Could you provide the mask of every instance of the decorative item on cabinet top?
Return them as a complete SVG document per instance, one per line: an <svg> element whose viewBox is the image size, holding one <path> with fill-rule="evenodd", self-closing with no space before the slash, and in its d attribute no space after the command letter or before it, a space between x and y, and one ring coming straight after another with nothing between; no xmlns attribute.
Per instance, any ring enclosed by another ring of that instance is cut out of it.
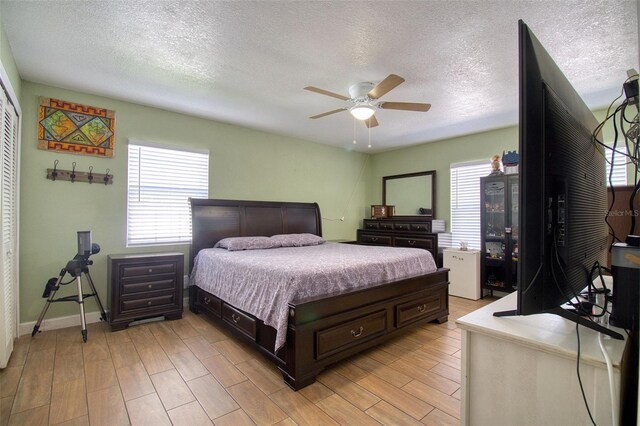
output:
<svg viewBox="0 0 640 426"><path fill-rule="evenodd" d="M62 170L57 168L59 161L55 160L53 169L47 169L47 173L46 178L53 181L59 180L62 181L69 181L72 183L78 182L103 184L106 185L113 184L113 175L109 173L111 169L106 169L105 174L97 173L93 173L93 166L89 166L89 172L84 172L76 171L76 162L72 162L72 170Z"/></svg>
<svg viewBox="0 0 640 426"><path fill-rule="evenodd" d="M395 211L395 206L391 205L371 205L371 218L377 219L384 218L390 218L394 217Z"/></svg>

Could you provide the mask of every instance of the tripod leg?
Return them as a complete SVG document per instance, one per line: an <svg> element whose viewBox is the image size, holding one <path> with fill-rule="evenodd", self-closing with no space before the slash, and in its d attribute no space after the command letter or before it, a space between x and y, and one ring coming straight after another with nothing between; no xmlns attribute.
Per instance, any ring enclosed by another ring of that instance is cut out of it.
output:
<svg viewBox="0 0 640 426"><path fill-rule="evenodd" d="M76 277L77 286L78 290L78 302L80 310L81 328L82 337L84 342L88 341L87 340L87 333L85 316L83 294L80 273Z"/></svg>
<svg viewBox="0 0 640 426"><path fill-rule="evenodd" d="M56 283L55 287L51 291L43 309L33 329L32 334L31 332L32 338L38 332L42 322L50 305L54 299L55 294L58 289L63 278L66 273L66 269L62 269Z"/></svg>
<svg viewBox="0 0 640 426"><path fill-rule="evenodd" d="M103 321L107 321L107 316L104 309L99 297L92 279L88 271L86 271L85 274L92 292L93 293L101 313L101 320Z"/></svg>

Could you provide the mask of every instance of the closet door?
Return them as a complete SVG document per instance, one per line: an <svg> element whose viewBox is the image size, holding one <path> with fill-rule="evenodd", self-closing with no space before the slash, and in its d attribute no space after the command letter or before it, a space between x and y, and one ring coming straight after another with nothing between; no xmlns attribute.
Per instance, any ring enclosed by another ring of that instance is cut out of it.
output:
<svg viewBox="0 0 640 426"><path fill-rule="evenodd" d="M18 297L17 244L18 166L18 116L14 107L8 100L4 91L0 86L0 138L2 158L0 165L0 190L2 197L0 205L0 227L2 232L0 242L0 273L2 273L2 285L0 289L0 369L5 367L13 349L13 342L17 335L17 305Z"/></svg>

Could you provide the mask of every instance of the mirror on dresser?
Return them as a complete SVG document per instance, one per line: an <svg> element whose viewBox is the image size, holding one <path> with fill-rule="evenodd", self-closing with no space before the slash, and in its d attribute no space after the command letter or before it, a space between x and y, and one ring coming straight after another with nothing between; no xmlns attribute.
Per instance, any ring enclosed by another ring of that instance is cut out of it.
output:
<svg viewBox="0 0 640 426"><path fill-rule="evenodd" d="M394 217L405 218L410 218L413 220L432 220L435 216L435 186L436 170L411 173L387 176L383 176L382 195L382 204L395 206Z"/></svg>

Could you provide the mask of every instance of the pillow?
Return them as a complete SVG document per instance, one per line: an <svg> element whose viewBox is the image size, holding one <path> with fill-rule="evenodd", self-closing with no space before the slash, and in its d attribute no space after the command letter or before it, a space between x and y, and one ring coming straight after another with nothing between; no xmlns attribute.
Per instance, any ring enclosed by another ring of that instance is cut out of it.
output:
<svg viewBox="0 0 640 426"><path fill-rule="evenodd" d="M223 248L229 251L251 250L260 249L268 249L278 247L269 237L259 236L254 236L250 237L233 237L225 238L217 242L214 246L214 248Z"/></svg>
<svg viewBox="0 0 640 426"><path fill-rule="evenodd" d="M275 235L270 238L276 245L278 247L296 247L318 245L322 244L326 242L323 238L313 234L307 233L302 233L300 234L283 234Z"/></svg>

